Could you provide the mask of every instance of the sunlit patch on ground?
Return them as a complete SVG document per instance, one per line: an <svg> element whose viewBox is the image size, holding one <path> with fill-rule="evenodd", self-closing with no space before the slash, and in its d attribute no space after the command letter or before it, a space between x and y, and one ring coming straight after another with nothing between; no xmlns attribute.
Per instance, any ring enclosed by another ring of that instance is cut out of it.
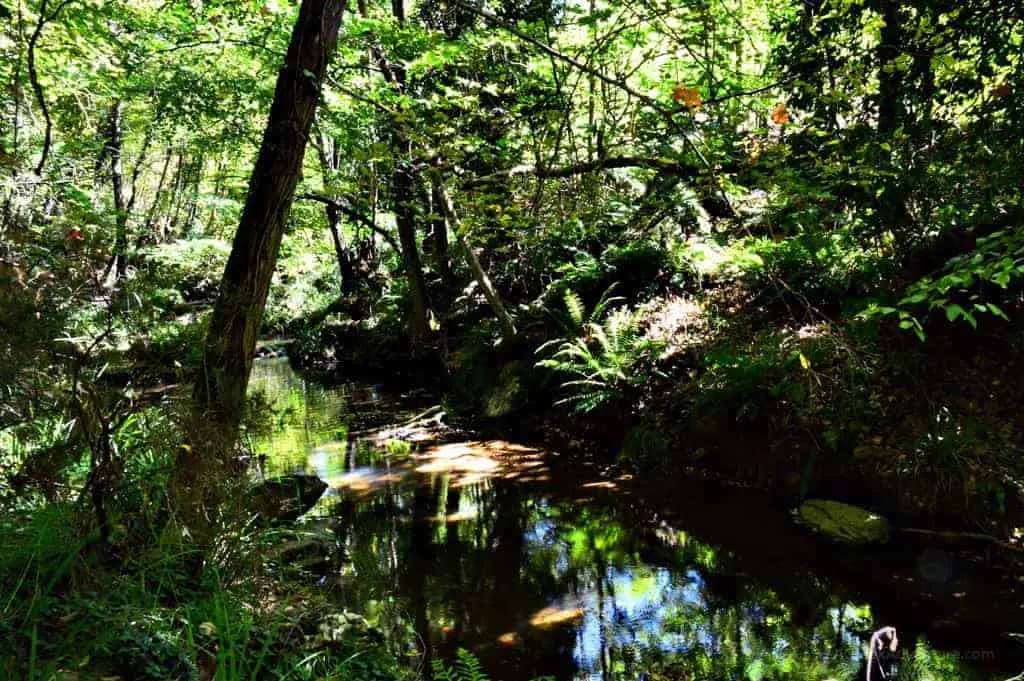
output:
<svg viewBox="0 0 1024 681"><path fill-rule="evenodd" d="M580 608L563 608L556 606L550 606L539 611L532 616L529 623L536 628L545 629L554 628L563 625L576 623L583 619L584 615L584 611Z"/></svg>
<svg viewBox="0 0 1024 681"><path fill-rule="evenodd" d="M665 344L661 359L666 359L686 349L699 339L706 325L704 317L704 307L694 297L670 296L651 301L646 309L641 308L647 322L646 338Z"/></svg>

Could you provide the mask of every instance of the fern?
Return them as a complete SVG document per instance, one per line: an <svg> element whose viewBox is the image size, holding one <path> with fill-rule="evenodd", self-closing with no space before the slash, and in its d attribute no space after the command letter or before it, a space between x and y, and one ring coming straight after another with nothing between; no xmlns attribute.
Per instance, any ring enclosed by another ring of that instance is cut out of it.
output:
<svg viewBox="0 0 1024 681"><path fill-rule="evenodd" d="M588 312L580 296L572 290L564 291L563 302L566 310L564 314L548 312L562 329L566 337L584 335L587 330L588 324L600 320L610 308L625 301L622 297L610 295L618 285L614 283L604 291L592 310Z"/></svg>
<svg viewBox="0 0 1024 681"><path fill-rule="evenodd" d="M541 354L556 348L551 356L537 362L537 366L568 375L569 379L561 385L570 394L555 404L571 406L576 412L589 412L625 397L629 391L639 387L649 379L647 373L640 370L644 363L652 357L659 345L642 337L640 315L621 308L606 315L609 306L615 299L608 296L609 289L590 315L584 315L578 296L571 292L566 294L566 306L570 320L586 319L573 337L552 340L542 345L537 352ZM604 321L598 321L604 315Z"/></svg>
<svg viewBox="0 0 1024 681"><path fill-rule="evenodd" d="M456 653L456 661L451 667L447 666L441 661L436 659L432 660L432 670L435 681L489 681L479 662L473 654L464 649L459 648Z"/></svg>

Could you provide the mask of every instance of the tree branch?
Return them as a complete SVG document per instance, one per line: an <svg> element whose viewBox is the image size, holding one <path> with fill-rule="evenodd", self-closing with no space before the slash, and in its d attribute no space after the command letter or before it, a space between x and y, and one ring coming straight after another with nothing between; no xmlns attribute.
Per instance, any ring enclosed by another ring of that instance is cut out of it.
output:
<svg viewBox="0 0 1024 681"><path fill-rule="evenodd" d="M507 180L517 176L530 175L544 179L564 178L604 170L623 168L645 168L663 171L676 172L682 175L696 176L700 170L693 165L666 158L651 158L631 156L613 156L568 166L554 167L539 166L534 164L525 164L487 175L467 179L461 184L464 189L472 188Z"/></svg>
<svg viewBox="0 0 1024 681"><path fill-rule="evenodd" d="M700 162L711 171L711 165L687 133L687 127L676 119L676 114L686 109L664 107L657 99L637 90L624 81L613 78L581 61L560 51L501 20L494 12L474 6L462 0L453 0L453 4L475 14L553 57L566 63L583 72L635 97L664 118L670 126L680 132L684 144L690 148ZM725 192L719 189L724 202L732 216L738 216L732 207Z"/></svg>
<svg viewBox="0 0 1024 681"><path fill-rule="evenodd" d="M48 0L42 0L36 25L28 44L28 50L27 63L29 79L44 119L44 137L42 153L39 161L35 169L35 175L41 176L50 152L52 141L52 121L42 86L39 80L36 65L36 47L46 24L56 19L60 13L72 0L63 0L56 8L51 15L47 17Z"/></svg>
<svg viewBox="0 0 1024 681"><path fill-rule="evenodd" d="M311 193L296 196L296 200L305 200L317 202L335 209L350 218L369 228L373 232L380 235L396 253L401 254L402 250L391 234L378 226L368 217L354 208L351 201L346 198L337 198Z"/></svg>

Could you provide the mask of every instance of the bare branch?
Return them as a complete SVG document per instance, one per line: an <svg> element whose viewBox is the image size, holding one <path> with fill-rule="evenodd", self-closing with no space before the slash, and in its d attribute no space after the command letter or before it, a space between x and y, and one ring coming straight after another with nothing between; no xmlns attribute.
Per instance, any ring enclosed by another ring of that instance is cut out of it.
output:
<svg viewBox="0 0 1024 681"><path fill-rule="evenodd" d="M36 64L36 47L46 24L56 19L60 13L72 0L63 0L56 8L51 15L47 15L48 0L42 0L36 25L28 44L27 57L28 75L45 123L43 147L40 159L35 169L35 175L40 176L48 158L52 141L52 121L42 86L39 80Z"/></svg>
<svg viewBox="0 0 1024 681"><path fill-rule="evenodd" d="M613 156L568 166L547 167L530 164L521 165L499 172L468 179L461 184L464 189L472 188L507 180L517 176L530 175L544 179L564 178L604 170L623 168L645 168L694 176L700 171L696 166L671 159L628 156Z"/></svg>
<svg viewBox="0 0 1024 681"><path fill-rule="evenodd" d="M380 235L396 253L402 253L401 248L390 233L378 226L368 217L353 207L353 203L348 198L337 198L311 193L296 196L296 200L307 200L320 203L335 209L350 218L369 228L373 232Z"/></svg>

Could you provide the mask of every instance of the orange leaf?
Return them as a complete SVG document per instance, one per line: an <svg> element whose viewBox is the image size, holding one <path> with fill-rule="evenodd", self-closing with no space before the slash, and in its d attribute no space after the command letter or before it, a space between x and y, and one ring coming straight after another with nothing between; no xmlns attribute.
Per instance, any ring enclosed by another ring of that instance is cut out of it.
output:
<svg viewBox="0 0 1024 681"><path fill-rule="evenodd" d="M790 115L787 107L784 102L778 102L775 106L771 114L771 118L773 122L779 125L784 125L790 123Z"/></svg>
<svg viewBox="0 0 1024 681"><path fill-rule="evenodd" d="M702 101L699 89L695 88L685 87L677 83L673 90L673 99L678 102L682 101L690 112L694 113L702 108Z"/></svg>

